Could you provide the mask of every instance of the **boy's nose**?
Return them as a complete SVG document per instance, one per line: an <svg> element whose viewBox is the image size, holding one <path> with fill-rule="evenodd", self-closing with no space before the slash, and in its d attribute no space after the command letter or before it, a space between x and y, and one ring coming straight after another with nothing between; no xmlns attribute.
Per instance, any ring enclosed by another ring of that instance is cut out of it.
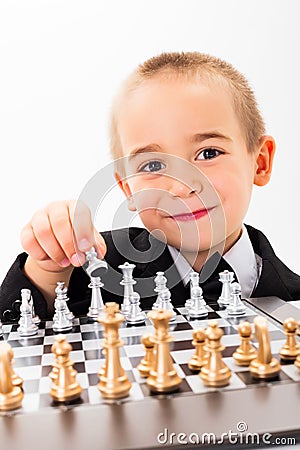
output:
<svg viewBox="0 0 300 450"><path fill-rule="evenodd" d="M168 189L171 195L175 197L186 198L194 194L199 194L202 190L202 185L200 181L198 180L194 180L192 181L172 179L170 182L169 189Z"/></svg>

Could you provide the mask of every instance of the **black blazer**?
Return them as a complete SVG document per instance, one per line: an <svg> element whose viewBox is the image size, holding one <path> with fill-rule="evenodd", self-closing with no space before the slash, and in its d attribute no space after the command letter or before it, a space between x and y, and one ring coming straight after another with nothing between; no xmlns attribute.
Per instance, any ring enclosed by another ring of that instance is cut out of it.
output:
<svg viewBox="0 0 300 450"><path fill-rule="evenodd" d="M184 286L167 246L153 237L146 229L133 227L110 231L101 233L106 242L107 252L105 259L108 264L108 269L101 278L104 284L102 291L103 300L122 303L123 288L120 284L122 271L117 267L127 261L136 265L132 276L137 282L134 288L141 296L141 305L143 309L150 309L156 297L154 290L154 279L157 271L164 271L172 294L172 302L174 306L183 305L189 296L189 287ZM254 252L262 258L262 272L257 286L250 297L257 297L276 296L286 301L300 299L300 277L283 264L275 254L269 242L262 232L250 226L246 226L253 246ZM42 318L47 318L47 307L45 299L39 290L31 283L22 270L27 257L27 253L22 253L17 258L7 274L0 289L0 316L4 321L13 318L17 319L18 315L14 310L14 303L16 299L20 299L20 289L25 288L31 289L36 313ZM91 297L91 290L88 286L90 279L81 267L74 268L68 288L69 301L68 305L75 315L81 315L87 313ZM214 282L220 285L217 289L218 295L211 298L207 297L204 284L203 294L207 303L213 305L221 291L221 284L216 276ZM222 259L214 273L218 273L224 269ZM7 310L11 312L5 314L3 319L3 313Z"/></svg>

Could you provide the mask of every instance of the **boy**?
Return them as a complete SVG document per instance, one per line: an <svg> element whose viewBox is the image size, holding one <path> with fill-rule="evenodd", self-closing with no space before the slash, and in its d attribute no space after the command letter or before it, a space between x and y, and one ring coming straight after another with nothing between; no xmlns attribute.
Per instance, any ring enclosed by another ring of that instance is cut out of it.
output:
<svg viewBox="0 0 300 450"><path fill-rule="evenodd" d="M264 125L253 94L244 77L229 64L214 57L195 52L162 54L145 62L126 80L113 105L111 125L111 149L115 162L115 178L127 198L129 210L138 212L146 229L128 228L100 234L93 228L91 215L88 208L80 202L69 201L53 203L43 210L37 212L23 230L21 240L26 253L19 255L6 277L1 288L0 307L5 319L13 318L13 302L20 297L20 288L31 288L37 314L44 318L53 314L54 291L57 281L64 281L68 287L70 309L76 314L86 314L90 301L89 278L81 267L87 250L94 244L100 258L105 257L109 267L102 279L104 283L103 296L105 301L122 301L120 265L127 261L136 264L133 275L137 281L136 290L140 293L142 308L151 308L155 298L153 279L158 271L165 271L174 306L183 305L189 296L188 280L191 269L200 272L200 279L206 301L210 304L216 303L222 289L217 274L224 269L234 270L236 278L241 284L243 297L277 296L287 301L300 298L300 277L289 270L275 255L267 239L261 232L242 223L249 204L253 184L263 187L270 179L275 148L274 138L266 135Z"/></svg>

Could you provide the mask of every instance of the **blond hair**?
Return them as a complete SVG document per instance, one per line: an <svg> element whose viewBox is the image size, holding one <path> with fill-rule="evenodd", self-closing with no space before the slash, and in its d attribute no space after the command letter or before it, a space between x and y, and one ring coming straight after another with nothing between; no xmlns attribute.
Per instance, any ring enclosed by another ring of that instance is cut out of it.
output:
<svg viewBox="0 0 300 450"><path fill-rule="evenodd" d="M118 107L124 99L144 82L161 75L167 79L182 78L189 80L193 78L200 78L209 81L218 81L228 88L233 100L233 106L243 132L248 150L250 152L254 151L258 144L260 139L265 133L265 125L257 104L254 93L250 87L245 77L230 64L216 57L198 52L174 52L170 53L163 53L157 56L151 58L139 65L136 69L124 82L112 105L110 124L110 148L113 159L117 159L123 156L118 130Z"/></svg>

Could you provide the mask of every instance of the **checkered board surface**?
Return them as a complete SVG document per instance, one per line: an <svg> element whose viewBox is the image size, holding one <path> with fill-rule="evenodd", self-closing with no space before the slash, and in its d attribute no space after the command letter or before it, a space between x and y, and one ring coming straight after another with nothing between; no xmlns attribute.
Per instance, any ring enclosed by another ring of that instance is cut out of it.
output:
<svg viewBox="0 0 300 450"><path fill-rule="evenodd" d="M165 394L169 396L198 395L215 390L228 390L253 388L266 382L254 380L247 367L240 367L235 364L232 354L240 343L237 327L241 321L246 320L252 323L257 313L248 307L245 315L238 317L227 317L226 311L213 311L210 307L208 317L202 320L189 321L184 308L177 309L176 323L171 325L170 331L175 340L171 344L171 354L178 373L183 380L177 393ZM52 368L54 357L50 350L55 338L55 334L52 329L52 321L40 323L40 328L36 336L21 339L17 331L18 325L3 325L4 334L0 339L6 341L12 346L14 353L14 370L23 380L24 397L22 406L19 410L1 414L23 414L41 410L45 408L55 408L60 406L52 400L49 393L51 388L51 381L48 376ZM104 338L102 325L98 323L89 323L86 318L76 318L71 332L66 334L68 342L72 345L71 358L78 373L77 380L83 389L81 398L72 404L67 404L67 408L80 407L113 402L103 398L97 388L99 380L97 373L104 363L104 356L102 352L101 342ZM200 327L206 328L210 319L215 319L224 332L222 343L226 348L223 352L223 359L225 363L232 371L232 376L229 385L223 388L206 388L198 375L190 371L187 364L195 350L192 344L192 330ZM146 398L151 398L155 401L165 395L152 394L147 387L146 379L140 377L137 366L145 353L140 338L145 334L154 333L154 328L148 318L145 325L136 327L123 325L120 330L120 337L124 342L124 346L120 348L121 363L132 384L130 396L117 401L122 402L142 401ZM272 354L279 359L278 354L281 347L285 342L285 336L282 329L270 320L268 324L271 341ZM278 378L267 383L287 383L300 382L300 374L294 364L282 365L282 369ZM253 342L257 347L257 341L253 337Z"/></svg>

